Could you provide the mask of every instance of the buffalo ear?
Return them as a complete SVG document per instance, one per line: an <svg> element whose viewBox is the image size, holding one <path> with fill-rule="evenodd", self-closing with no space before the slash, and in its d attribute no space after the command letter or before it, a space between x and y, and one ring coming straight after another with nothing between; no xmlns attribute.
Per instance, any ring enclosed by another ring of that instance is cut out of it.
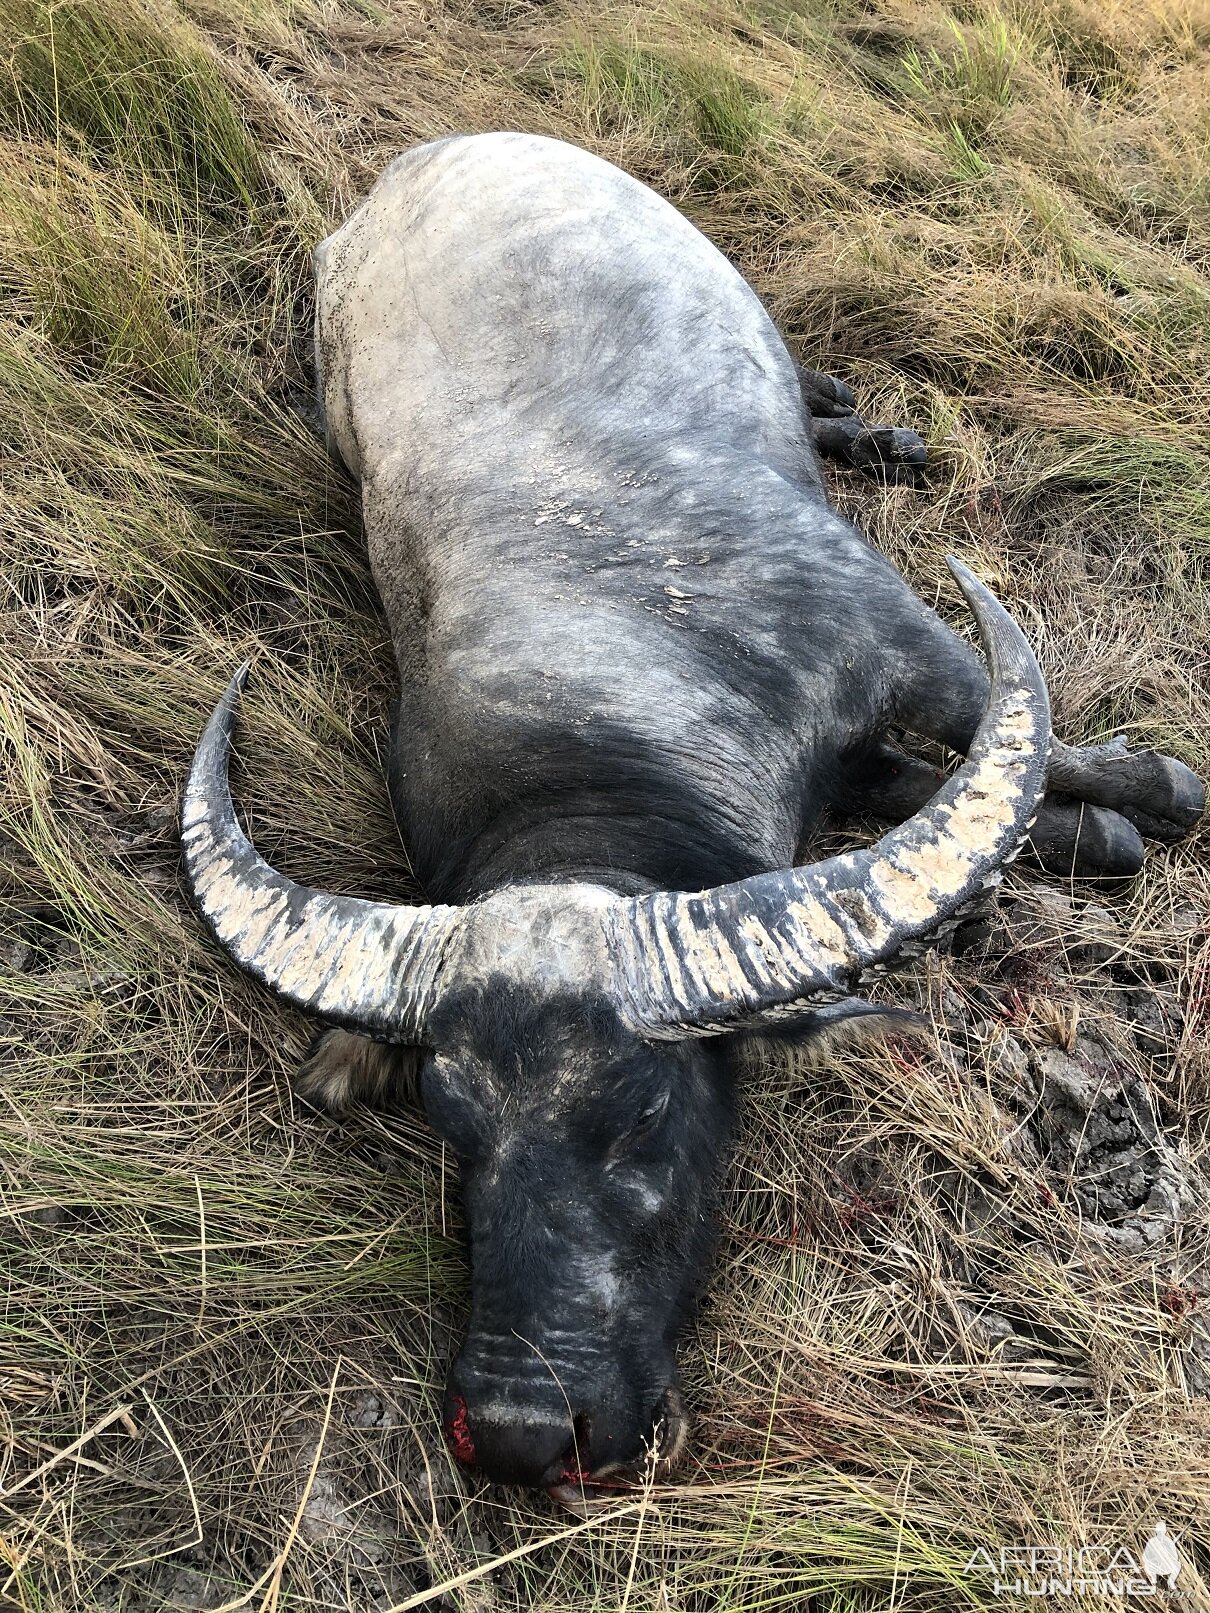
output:
<svg viewBox="0 0 1210 1613"><path fill-rule="evenodd" d="M810 1054L815 1062L821 1062L839 1049L879 1041L896 1032L918 1034L929 1027L926 1017L912 1010L867 1002L850 996L788 1018L780 1025L764 1025L747 1034L771 1045L793 1048Z"/></svg>
<svg viewBox="0 0 1210 1613"><path fill-rule="evenodd" d="M340 1029L332 1028L320 1031L300 1066L292 1082L294 1093L312 1108L334 1116L344 1115L353 1105L392 1110L419 1107L418 1087L419 1069L425 1050L419 1047L384 1043Z"/></svg>

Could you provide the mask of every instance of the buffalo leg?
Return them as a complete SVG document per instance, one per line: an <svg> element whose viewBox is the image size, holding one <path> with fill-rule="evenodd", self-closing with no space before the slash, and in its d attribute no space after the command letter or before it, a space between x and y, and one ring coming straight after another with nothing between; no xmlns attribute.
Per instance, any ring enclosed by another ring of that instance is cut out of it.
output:
<svg viewBox="0 0 1210 1613"><path fill-rule="evenodd" d="M370 1107L400 1107L411 1104L415 1098L417 1049L380 1043L339 1029L327 1029L319 1033L293 1079L294 1092L311 1107L332 1115L342 1115L357 1103Z"/></svg>
<svg viewBox="0 0 1210 1613"><path fill-rule="evenodd" d="M846 383L835 377L800 366L798 366L799 379L804 399L813 416L817 419L852 416L856 414L856 396Z"/></svg>
<svg viewBox="0 0 1210 1613"><path fill-rule="evenodd" d="M1054 833L1044 856L1049 867L1057 856L1065 873L1093 871L1113 875L1136 873L1142 858L1141 835L1167 842L1180 841L1196 823L1205 807L1206 791L1196 775L1180 761L1150 751L1130 752L1120 737L1103 746L1075 747L1053 740L1048 782L1053 793L1046 798L1046 819ZM909 729L965 753L971 744L988 698L988 676L975 652L930 613L923 623L926 643L922 653L918 646L896 703L895 720ZM1063 822L1077 826L1069 861L1063 862L1065 838L1059 831ZM1034 840L1036 848L1048 831L1044 825Z"/></svg>
<svg viewBox="0 0 1210 1613"><path fill-rule="evenodd" d="M1136 828L1117 811L1048 793L1030 830L1026 850L1045 870L1070 877L1124 877L1137 873L1143 858L1143 842ZM924 806L940 787L945 776L925 762L883 744L863 758L844 803L852 810L892 823L905 821Z"/></svg>
<svg viewBox="0 0 1210 1613"><path fill-rule="evenodd" d="M804 399L812 418L812 437L817 452L847 465L888 476L904 473L911 475L925 466L928 451L921 438L909 429L867 424L856 412L856 399L850 388L837 378L800 367L799 374Z"/></svg>

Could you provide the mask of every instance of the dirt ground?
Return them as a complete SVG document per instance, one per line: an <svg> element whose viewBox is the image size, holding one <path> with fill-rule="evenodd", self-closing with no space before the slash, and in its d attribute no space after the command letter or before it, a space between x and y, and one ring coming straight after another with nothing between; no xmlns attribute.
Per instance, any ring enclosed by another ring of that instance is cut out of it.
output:
<svg viewBox="0 0 1210 1613"><path fill-rule="evenodd" d="M232 667L254 655L237 786L252 834L272 862L310 885L378 898L415 895L381 780L394 666L364 560L355 489L326 456L313 427L308 253L398 149L449 130L520 126L576 140L621 163L680 206L748 274L799 357L850 382L867 417L915 427L931 449L921 484L889 487L832 470L834 497L942 611L963 620L942 557L956 552L997 590L1038 647L1064 740L1154 746L1210 775L1210 9L1193 1L690 0L580 8L557 0L0 0L0 428L5 456L0 531L0 1252L0 1601L25 1610L310 1609L928 1610L1006 1606L977 1555L1014 1547L1140 1549L1163 1518L1182 1554L1174 1606L1210 1608L1210 1281L1206 1169L1210 1094L1210 881L1205 828L1180 847L1157 846L1131 886L1093 886L1015 865L992 918L892 975L878 991L927 1015L930 1033L808 1066L769 1054L748 1071L716 1272L682 1357L695 1434L682 1472L577 1518L459 1471L439 1438L440 1390L467 1300L452 1163L418 1116L322 1121L294 1104L288 1082L312 1031L227 964L190 913L180 878L176 804L195 739ZM1058 1604L1101 1608L1131 1600L1091 1591ZM868 832L834 824L821 847Z"/></svg>

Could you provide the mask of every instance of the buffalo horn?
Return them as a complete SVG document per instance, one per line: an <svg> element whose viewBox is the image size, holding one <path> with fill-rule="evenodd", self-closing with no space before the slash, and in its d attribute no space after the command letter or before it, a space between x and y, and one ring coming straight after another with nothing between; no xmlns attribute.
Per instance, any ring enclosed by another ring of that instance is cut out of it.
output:
<svg viewBox="0 0 1210 1613"><path fill-rule="evenodd" d="M196 905L218 942L244 969L297 1006L330 1021L392 1042L421 1043L441 963L459 922L459 910L451 907L397 906L326 894L295 883L274 870L257 852L238 825L228 784L229 751L240 697L248 672L247 664L237 672L216 706L197 749L185 790L182 811L182 837L187 875Z"/></svg>
<svg viewBox="0 0 1210 1613"><path fill-rule="evenodd" d="M615 920L614 944L628 1017L635 1028L656 1039L708 1035L800 1017L807 1005L846 995L864 972L886 963L910 940L928 935L999 877L999 870L1018 850L1045 791L1050 739L1049 701L1040 669L1024 637L1007 612L964 566L951 557L948 563L978 623L991 674L990 700L964 764L921 811L871 846L804 867L767 873L696 893L664 892L631 899Z"/></svg>

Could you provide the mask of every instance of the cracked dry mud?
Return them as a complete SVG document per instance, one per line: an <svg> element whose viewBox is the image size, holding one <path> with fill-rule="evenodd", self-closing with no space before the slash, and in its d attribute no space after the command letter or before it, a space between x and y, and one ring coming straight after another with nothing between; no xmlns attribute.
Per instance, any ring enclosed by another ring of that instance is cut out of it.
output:
<svg viewBox="0 0 1210 1613"><path fill-rule="evenodd" d="M1065 1182L1091 1231L1139 1252L1162 1246L1202 1198L1188 1163L1160 1123L1153 1095L1142 1078L1115 1062L1112 1051L1093 1035L1080 1033L1070 1053L1056 1046L1034 1050L1029 1059L1029 1082L1037 1102L1028 1123L1047 1169Z"/></svg>
<svg viewBox="0 0 1210 1613"><path fill-rule="evenodd" d="M1210 1332L1205 1315L1210 1286L1206 1251L1210 1226L1210 1189L1170 1119L1164 1090L1178 1063L1186 1019L1166 968L1139 963L1116 916L1104 908L1044 886L1033 892L1032 962L1022 963L1019 932L999 960L998 974L1011 983L1007 992L968 983L966 996L944 985L940 1004L957 1068L976 1083L984 1070L1007 1153L1035 1183L1043 1202L1069 1212L1075 1227L1056 1234L1074 1265L1088 1271L1108 1257L1159 1295L1161 1308L1174 1320L1184 1384L1193 1395L1210 1395ZM1005 1360L1030 1354L1032 1328L993 1298L970 1313L973 1330ZM1035 1243L1035 1229L1015 1224L996 1191L978 1185L965 1194L966 1208L980 1224L991 1222L1044 1262L1058 1259L1058 1250ZM1003 1017L1006 1003L1025 1011L1026 1027ZM1201 930L1199 914L1178 915L1187 930ZM976 1288L989 1273L972 1272Z"/></svg>

